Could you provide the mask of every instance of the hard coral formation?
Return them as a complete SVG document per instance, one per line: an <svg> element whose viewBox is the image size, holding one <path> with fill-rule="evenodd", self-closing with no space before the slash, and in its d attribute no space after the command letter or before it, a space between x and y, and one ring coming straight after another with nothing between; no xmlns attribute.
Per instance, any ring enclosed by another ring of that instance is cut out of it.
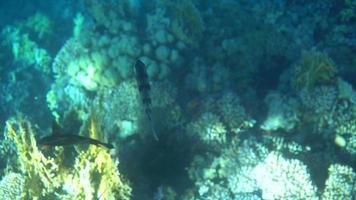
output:
<svg viewBox="0 0 356 200"><path fill-rule="evenodd" d="M232 153L236 155L230 159L229 154L230 148L224 148L221 157L215 157L211 154L207 154L202 156L197 155L194 159L188 172L191 179L195 182L196 186L197 194L198 199L205 199L209 198L212 199L221 195L222 195L227 199L234 199L230 196L231 192L242 193L243 188L249 188L251 182L248 175L245 177L249 179L242 179L244 183L242 188L235 185L235 184L228 185L228 188L223 184L228 182L224 179L230 179L227 177L237 177L238 175L233 173L238 167L238 171L243 173L247 171L241 169L239 165L232 167L231 163L236 162L241 157L235 154L236 152L231 147ZM251 189L246 189L246 192L251 192ZM244 176L240 177L244 178ZM254 190L252 187L252 191ZM229 170L232 169L233 171Z"/></svg>
<svg viewBox="0 0 356 200"><path fill-rule="evenodd" d="M131 189L127 184L123 182L120 174L117 168L117 161L113 160L111 156L107 150L103 148L94 146L89 146L87 150L81 150L75 160L74 166L70 167L63 165L63 148L55 148L53 152L53 157L46 156L38 149L34 135L34 131L29 122L24 120L11 120L7 122L7 129L6 133L9 139L13 140L17 149L19 168L23 182L19 187L22 187L19 195L26 199L34 199L39 198L52 199L56 197L63 199L90 199L94 198L115 199L120 199L125 200L130 198ZM94 137L99 133L95 126L94 122L92 122L89 131L90 135Z"/></svg>
<svg viewBox="0 0 356 200"><path fill-rule="evenodd" d="M262 198L265 199L303 199L318 200L317 190L316 186L312 182L306 166L301 161L294 159L287 159L275 152L270 152L266 158L253 169L253 175L256 180L256 184L262 191Z"/></svg>
<svg viewBox="0 0 356 200"><path fill-rule="evenodd" d="M321 199L324 200L330 200L328 199L339 200L352 199L355 197L356 193L356 174L353 169L349 166L342 165L338 164L332 164L329 168L329 176L325 184L325 188Z"/></svg>
<svg viewBox="0 0 356 200"><path fill-rule="evenodd" d="M99 95L94 101L95 108L97 108L97 114L98 118L103 126L103 130L107 133L120 138L126 138L138 132L140 125L140 121L142 117L142 111L140 105L140 99L138 91L137 86L134 81L124 81L115 88L107 90Z"/></svg>
<svg viewBox="0 0 356 200"><path fill-rule="evenodd" d="M50 68L50 64L52 59L49 53L44 49L40 47L35 41L31 40L28 33L23 33L19 28L11 26L7 26L2 33L5 39L4 44L10 48L15 61L24 63L29 66L33 66L40 71L47 73L49 73L51 69Z"/></svg>
<svg viewBox="0 0 356 200"><path fill-rule="evenodd" d="M283 130L288 132L292 131L300 120L299 108L299 104L297 100L283 96L277 92L272 92L264 99L268 106L268 112L266 120L261 124L261 129L265 131L270 131Z"/></svg>
<svg viewBox="0 0 356 200"><path fill-rule="evenodd" d="M178 38L182 41L188 44L193 44L197 45L198 41L202 34L204 30L204 24L201 16L199 11L195 6L192 0L175 1L159 0L162 6L173 21L171 22L170 27L170 31Z"/></svg>
<svg viewBox="0 0 356 200"><path fill-rule="evenodd" d="M191 64L191 68L189 72L185 78L185 84L187 89L195 91L200 93L207 94L213 92L217 92L230 87L230 83L224 81L231 78L231 69L227 66L223 66L219 63L215 63L211 66L204 60L200 58L195 58Z"/></svg>
<svg viewBox="0 0 356 200"><path fill-rule="evenodd" d="M296 144L290 144L280 141L278 145L271 150L261 143L255 141L253 137L241 142L235 139L230 144L223 147L218 155L210 154L195 157L189 170L190 178L195 182L197 189L197 199L223 199L227 200L238 199L297 199L318 199L317 188L311 179L307 166L299 160L286 158L281 152L280 146L288 147L284 152L294 151L300 147Z"/></svg>
<svg viewBox="0 0 356 200"><path fill-rule="evenodd" d="M10 173L3 177L1 181L0 182L0 195L2 199L11 200L9 199L15 200L19 200L24 198L23 195L25 191L24 185L25 181L23 176L22 175L18 173L10 172Z"/></svg>
<svg viewBox="0 0 356 200"><path fill-rule="evenodd" d="M98 146L92 145L85 151L81 151L77 157L74 166L75 172L69 175L64 178L63 189L69 194L65 194L60 198L68 199L72 198L77 199L91 199L95 198L104 199L113 199L126 200L130 199L131 189L122 179L121 175L118 170L118 161L113 159L107 150ZM94 121L91 121L89 129L89 137L99 139L97 127Z"/></svg>
<svg viewBox="0 0 356 200"><path fill-rule="evenodd" d="M293 84L297 89L307 88L309 91L319 84L323 84L332 82L336 75L337 68L332 60L325 53L319 52L315 50L309 50L311 51L304 52L300 61L295 67L296 72L295 77Z"/></svg>
<svg viewBox="0 0 356 200"><path fill-rule="evenodd" d="M53 25L54 27L53 21L52 21L44 14L40 12L36 12L34 15L29 17L25 22L19 24L24 28L30 30L35 33L35 34L39 39L43 39L43 37L48 37L49 35L53 33Z"/></svg>
<svg viewBox="0 0 356 200"><path fill-rule="evenodd" d="M349 103L347 102L343 102L345 103L340 103L336 109L334 116L333 124L335 128L335 139L338 138L340 139L338 140L342 140L342 144L338 143L337 144L342 147L348 152L352 155L356 155L356 104Z"/></svg>
<svg viewBox="0 0 356 200"><path fill-rule="evenodd" d="M169 33L163 19L155 17L156 13L147 16L147 27L142 27L142 30L138 30L134 25L134 18L127 18L127 20L109 20L109 23L117 24L117 30L110 25L105 32L92 28L84 21L80 29L80 35L68 40L56 56L53 66L53 71L57 74L59 78L69 77L69 81L90 91L98 91L104 88L109 88L113 87L120 82L132 78L133 72L133 63L140 56L147 66L148 74L151 78L163 79L169 75L172 66L176 66L179 63L180 53L179 41ZM118 10L112 10L107 5L116 4L112 2L110 3L104 3L98 8L107 9L115 15L120 15ZM93 10L93 17L99 17L94 14L98 12ZM100 18L97 23L106 20ZM142 37L138 31L143 31ZM159 28L160 32L156 32Z"/></svg>
<svg viewBox="0 0 356 200"><path fill-rule="evenodd" d="M203 142L204 143L209 144L213 146L217 146L217 147L226 143L227 136L227 132L226 128L217 115L210 113L207 112L202 115L198 120L193 122L188 125L187 131L192 135L198 136Z"/></svg>

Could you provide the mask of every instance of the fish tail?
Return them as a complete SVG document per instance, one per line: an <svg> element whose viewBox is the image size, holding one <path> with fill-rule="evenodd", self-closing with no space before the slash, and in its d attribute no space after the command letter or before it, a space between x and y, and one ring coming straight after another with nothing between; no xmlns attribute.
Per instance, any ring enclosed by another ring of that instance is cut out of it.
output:
<svg viewBox="0 0 356 200"><path fill-rule="evenodd" d="M154 127L151 114L151 110L147 107L146 108L146 115L148 119L151 130L152 133L155 140L158 141L159 139L157 135L156 131Z"/></svg>
<svg viewBox="0 0 356 200"><path fill-rule="evenodd" d="M156 132L152 123L150 123L152 133L155 140L158 141L159 139Z"/></svg>
<svg viewBox="0 0 356 200"><path fill-rule="evenodd" d="M113 149L114 147L112 144L106 143L100 141L94 140L90 140L89 143L95 145L100 146L98 145L103 146L109 149Z"/></svg>
<svg viewBox="0 0 356 200"><path fill-rule="evenodd" d="M99 144L107 148L108 149L112 149L115 147L111 144L107 143L102 143L102 142Z"/></svg>

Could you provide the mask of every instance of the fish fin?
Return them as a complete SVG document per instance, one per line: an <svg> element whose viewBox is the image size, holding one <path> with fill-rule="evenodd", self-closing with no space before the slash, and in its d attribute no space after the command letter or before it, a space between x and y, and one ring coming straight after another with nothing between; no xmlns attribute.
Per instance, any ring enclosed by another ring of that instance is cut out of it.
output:
<svg viewBox="0 0 356 200"><path fill-rule="evenodd" d="M101 142L101 141L90 138L87 139L89 139L88 141L90 144L99 146L99 145L104 147L108 149L113 149L114 147L112 144L108 143Z"/></svg>
<svg viewBox="0 0 356 200"><path fill-rule="evenodd" d="M57 121L52 121L52 135L60 135L61 126L59 125Z"/></svg>
<svg viewBox="0 0 356 200"><path fill-rule="evenodd" d="M99 144L107 148L108 149L112 149L115 147L111 144L109 143L105 143L101 142Z"/></svg>
<svg viewBox="0 0 356 200"><path fill-rule="evenodd" d="M153 138L157 141L159 141L159 139L157 135L157 133L152 123L152 121L150 121L151 131L153 135Z"/></svg>

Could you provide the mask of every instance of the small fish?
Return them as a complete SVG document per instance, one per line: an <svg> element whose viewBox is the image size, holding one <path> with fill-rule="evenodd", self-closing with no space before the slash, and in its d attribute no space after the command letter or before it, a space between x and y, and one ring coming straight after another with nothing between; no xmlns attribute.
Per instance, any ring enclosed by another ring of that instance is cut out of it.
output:
<svg viewBox="0 0 356 200"><path fill-rule="evenodd" d="M113 149L114 148L112 144L106 143L87 137L77 135L67 134L63 134L61 135L52 135L43 137L39 139L38 143L44 147L53 146L67 146L81 144L91 144L99 146L100 145L105 147L109 149Z"/></svg>
<svg viewBox="0 0 356 200"><path fill-rule="evenodd" d="M152 115L151 104L150 92L151 88L149 82L145 64L141 61L137 59L135 66L135 68L136 80L138 84L138 88L147 117L155 140L158 140L158 138L155 130L153 125L152 118L151 113Z"/></svg>
<svg viewBox="0 0 356 200"><path fill-rule="evenodd" d="M109 149L113 149L114 148L112 144L104 143L98 140L91 138L78 135L70 134L64 134L66 133L56 122L52 122L52 134L48 136L43 137L38 140L39 145L40 145L44 148L46 148L50 146L67 146L81 144L91 144L99 146L100 145L105 147Z"/></svg>

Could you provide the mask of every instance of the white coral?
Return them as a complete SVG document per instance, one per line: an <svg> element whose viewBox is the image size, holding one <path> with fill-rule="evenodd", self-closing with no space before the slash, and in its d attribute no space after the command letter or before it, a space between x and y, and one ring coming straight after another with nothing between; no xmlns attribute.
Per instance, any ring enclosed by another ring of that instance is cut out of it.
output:
<svg viewBox="0 0 356 200"><path fill-rule="evenodd" d="M356 192L355 183L356 179L356 175L352 168L348 166L344 166L339 164L334 164L329 167L329 177L326 182L324 192L322 196L322 200L328 200L330 199L335 200L339 200L352 199L353 194L355 198Z"/></svg>
<svg viewBox="0 0 356 200"><path fill-rule="evenodd" d="M262 191L262 195L263 199L288 199L292 200L297 199L304 199L317 200L317 189L310 179L310 175L307 171L307 167L303 163L298 160L291 159L287 159L283 157L277 152L271 152L266 158L266 159L255 167L253 171L254 177L256 180L258 186Z"/></svg>
<svg viewBox="0 0 356 200"><path fill-rule="evenodd" d="M212 113L207 112L202 115L197 121L193 122L188 125L188 132L192 133L193 134L197 134L202 140L208 144L221 144L226 142L226 133L227 133L226 129L222 123L220 122L219 117Z"/></svg>
<svg viewBox="0 0 356 200"><path fill-rule="evenodd" d="M1 199L6 199L19 200L23 198L22 196L21 196L24 190L24 187L25 181L21 174L10 172L12 173L7 174L0 182L0 195Z"/></svg>

